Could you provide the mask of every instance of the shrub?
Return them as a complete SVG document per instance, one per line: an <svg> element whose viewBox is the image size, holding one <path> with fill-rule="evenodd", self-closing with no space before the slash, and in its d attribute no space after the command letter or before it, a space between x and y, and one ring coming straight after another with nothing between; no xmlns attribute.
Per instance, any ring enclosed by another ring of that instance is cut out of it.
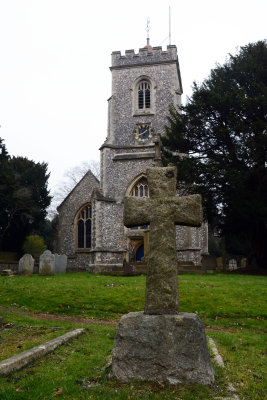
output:
<svg viewBox="0 0 267 400"><path fill-rule="evenodd" d="M29 235L31 236L27 236L22 248L24 249L22 250L26 253L32 254L35 258L40 256L42 253L46 248L46 246L42 238L38 235Z"/></svg>

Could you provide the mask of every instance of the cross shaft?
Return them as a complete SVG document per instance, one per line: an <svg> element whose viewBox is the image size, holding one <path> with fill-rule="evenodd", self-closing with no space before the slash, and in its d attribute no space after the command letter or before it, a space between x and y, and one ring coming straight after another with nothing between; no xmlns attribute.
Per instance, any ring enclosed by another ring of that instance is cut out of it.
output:
<svg viewBox="0 0 267 400"><path fill-rule="evenodd" d="M148 269L146 287L146 293L145 314L177 314L179 310L176 247L176 238L175 225L200 226L202 221L201 197L198 195L194 195L182 197L175 197L176 189L176 167L155 167L147 170L147 176L150 193L150 198L138 198L131 196L126 197L124 203L124 222L125 226L130 227L140 225L150 224L150 241L148 259Z"/></svg>

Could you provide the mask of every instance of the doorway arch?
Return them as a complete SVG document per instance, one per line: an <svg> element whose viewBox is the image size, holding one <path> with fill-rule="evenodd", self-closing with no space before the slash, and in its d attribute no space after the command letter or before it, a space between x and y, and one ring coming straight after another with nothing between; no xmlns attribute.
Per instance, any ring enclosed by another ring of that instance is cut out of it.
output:
<svg viewBox="0 0 267 400"><path fill-rule="evenodd" d="M138 262L142 261L142 259L144 256L144 243L142 243L137 249L135 253L135 261L140 261Z"/></svg>

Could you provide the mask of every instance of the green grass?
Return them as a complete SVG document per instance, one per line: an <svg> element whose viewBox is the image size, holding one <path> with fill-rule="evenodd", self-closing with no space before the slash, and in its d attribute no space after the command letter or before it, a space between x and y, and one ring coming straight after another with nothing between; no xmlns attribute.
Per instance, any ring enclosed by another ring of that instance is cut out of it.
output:
<svg viewBox="0 0 267 400"><path fill-rule="evenodd" d="M89 325L81 323L39 320L37 312L93 318L104 318L108 320L118 320L123 313L144 309L145 280L144 276L134 277L99 276L80 273L47 277L35 275L31 277L0 277L0 312L6 324L0 333L0 360L58 336L78 327L85 327L87 333L59 348L54 352L30 366L10 376L0 378L0 399L37 399L41 400L58 398L67 399L147 399L206 400L229 395L227 388L229 380L235 386L241 400L264 400L267 392L266 381L266 345L264 341L266 330L266 277L216 274L217 275L183 275L179 277L180 311L197 312L206 326L206 334L214 339L225 362L225 370L215 366L216 380L212 388L196 385L188 385L173 387L159 383L142 383L122 384L107 380L107 365L113 345L115 327L110 325Z"/></svg>

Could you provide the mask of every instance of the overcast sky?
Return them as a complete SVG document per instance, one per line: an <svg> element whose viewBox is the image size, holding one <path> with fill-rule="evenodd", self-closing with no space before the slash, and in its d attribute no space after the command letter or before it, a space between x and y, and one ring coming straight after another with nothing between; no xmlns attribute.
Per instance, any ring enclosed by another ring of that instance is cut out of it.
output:
<svg viewBox="0 0 267 400"><path fill-rule="evenodd" d="M24 156L37 162L47 162L51 173L49 185L52 191L56 189L66 170L83 162L99 159L99 148L107 136L107 100L111 94L111 74L109 70L112 51L137 50L146 45L146 19L150 19L150 31L151 45L165 48L169 43L169 6L171 6L171 44L177 45L184 92L183 103L190 94L193 80L200 82L209 75L216 62L223 64L228 53L235 54L237 47L266 38L266 26L267 4L266 0L175 0L134 0L104 0L100 1L82 0L0 0L0 136L4 139L9 155Z"/></svg>

